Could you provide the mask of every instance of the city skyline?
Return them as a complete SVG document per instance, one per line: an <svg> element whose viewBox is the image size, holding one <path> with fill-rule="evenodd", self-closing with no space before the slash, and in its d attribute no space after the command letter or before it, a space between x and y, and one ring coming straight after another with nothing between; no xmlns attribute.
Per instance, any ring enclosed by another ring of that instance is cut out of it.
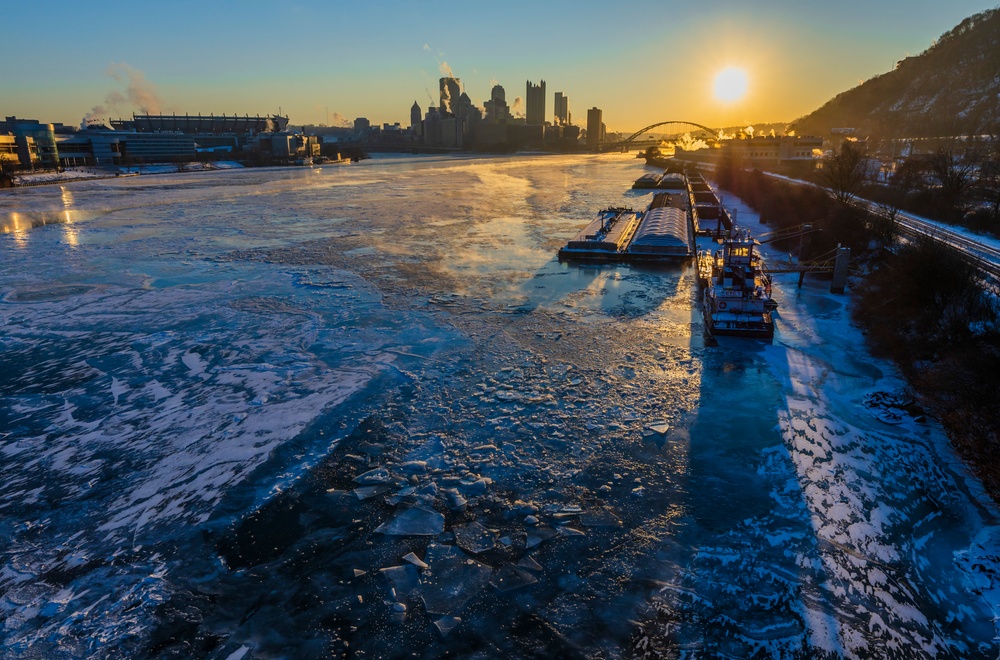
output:
<svg viewBox="0 0 1000 660"><path fill-rule="evenodd" d="M0 77L4 113L76 125L90 112L104 119L140 112L189 113L283 113L295 124L345 125L362 116L374 123L406 123L414 100L423 108L436 103L441 76L458 77L474 105L482 108L496 83L505 87L515 109L525 80L543 80L572 99L574 108L601 107L609 131L636 130L657 121L684 119L714 125L790 121L817 108L837 94L890 69L899 59L921 52L963 18L994 5L990 2L885 2L873 7L853 0L835 6L778 0L750 8L730 0L707 1L694 9L678 3L627 2L612 8L593 2L506 5L503 13L471 6L458 13L441 2L383 4L377 16L359 6L332 7L320 3L294 2L280 7L254 2L235 5L198 5L183 0L156 17L154 32L149 19L137 16L131 3L107 2L100 12L80 13L75 2L48 0L10 3L1 10L10 25L29 25L41 12L54 18L72 16L76 32L95 35L94 42L76 50L37 48L35 31L14 31L12 41L13 63ZM712 93L714 75L729 66L744 70L748 79L746 95L725 102ZM553 121L552 99L546 98L546 121Z"/></svg>

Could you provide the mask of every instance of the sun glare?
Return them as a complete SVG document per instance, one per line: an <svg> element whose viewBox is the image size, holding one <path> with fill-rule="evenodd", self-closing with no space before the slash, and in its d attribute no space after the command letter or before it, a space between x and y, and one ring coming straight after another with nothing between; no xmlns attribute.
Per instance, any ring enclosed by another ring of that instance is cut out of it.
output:
<svg viewBox="0 0 1000 660"><path fill-rule="evenodd" d="M748 87L748 76L744 70L736 67L727 67L719 72L716 76L713 83L713 91L716 99L726 102L734 102L739 100L746 94Z"/></svg>

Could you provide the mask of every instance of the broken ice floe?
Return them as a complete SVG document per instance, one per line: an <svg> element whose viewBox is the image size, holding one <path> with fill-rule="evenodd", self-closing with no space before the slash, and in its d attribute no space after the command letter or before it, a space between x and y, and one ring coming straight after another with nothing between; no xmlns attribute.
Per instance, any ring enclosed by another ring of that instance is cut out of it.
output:
<svg viewBox="0 0 1000 660"><path fill-rule="evenodd" d="M417 593L423 602L427 611L431 613L452 615L457 613L488 584L492 571L490 567L470 558L455 547L435 544L431 544L428 548L425 559L429 566L429 572L422 580Z"/></svg>
<svg viewBox="0 0 1000 660"><path fill-rule="evenodd" d="M444 530L444 516L438 512L420 507L414 507L401 512L393 519L379 526L375 531L386 535L405 536L436 536Z"/></svg>

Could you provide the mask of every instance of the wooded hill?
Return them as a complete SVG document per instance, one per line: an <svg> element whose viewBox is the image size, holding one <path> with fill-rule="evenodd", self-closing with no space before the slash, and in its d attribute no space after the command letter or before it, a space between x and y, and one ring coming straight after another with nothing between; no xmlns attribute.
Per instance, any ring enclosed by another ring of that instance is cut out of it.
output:
<svg viewBox="0 0 1000 660"><path fill-rule="evenodd" d="M852 89L840 94L812 113L793 122L790 127L802 135L828 136L833 128L856 128L858 137L938 137L993 134L1000 132L1000 8L994 8L969 17L941 37L923 53L900 61L894 70L875 77Z"/></svg>

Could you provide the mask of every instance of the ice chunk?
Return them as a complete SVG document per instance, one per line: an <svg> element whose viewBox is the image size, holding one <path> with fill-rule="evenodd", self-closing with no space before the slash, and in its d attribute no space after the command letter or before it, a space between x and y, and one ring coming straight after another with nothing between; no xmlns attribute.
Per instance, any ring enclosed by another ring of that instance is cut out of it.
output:
<svg viewBox="0 0 1000 660"><path fill-rule="evenodd" d="M457 543L463 550L473 553L480 553L485 552L494 548L496 543L494 534L489 530L479 523L475 521L466 525L458 526L453 528Z"/></svg>
<svg viewBox="0 0 1000 660"><path fill-rule="evenodd" d="M585 536L585 533L579 530L569 527L561 527L557 529L560 536Z"/></svg>
<svg viewBox="0 0 1000 660"><path fill-rule="evenodd" d="M389 492L389 486L385 485L378 485L376 486L364 486L354 489L353 492L359 500L366 500Z"/></svg>
<svg viewBox="0 0 1000 660"><path fill-rule="evenodd" d="M657 423L651 424L647 427L655 433L660 435L664 435L669 432L670 427L668 423L664 422Z"/></svg>
<svg viewBox="0 0 1000 660"><path fill-rule="evenodd" d="M454 510L462 510L467 506L467 501L463 495L455 488L449 488L443 490L445 501L449 509Z"/></svg>
<svg viewBox="0 0 1000 660"><path fill-rule="evenodd" d="M489 582L501 592L506 592L536 583L538 579L526 571L511 564L507 564L496 573Z"/></svg>
<svg viewBox="0 0 1000 660"><path fill-rule="evenodd" d="M380 572L395 592L395 598L406 598L419 587L419 575L417 569L412 565L407 564L380 569Z"/></svg>
<svg viewBox="0 0 1000 660"><path fill-rule="evenodd" d="M429 566L424 562L412 552L411 552L403 557L403 560L406 561L420 569L425 569Z"/></svg>
<svg viewBox="0 0 1000 660"><path fill-rule="evenodd" d="M432 536L442 533L444 526L444 516L438 512L420 507L413 507L402 512L394 519L379 526L375 531L386 535L405 536L413 535L420 536Z"/></svg>
<svg viewBox="0 0 1000 660"><path fill-rule="evenodd" d="M481 478L476 480L464 480L459 484L464 492L469 495L482 495L486 493L488 483L486 479Z"/></svg>
<svg viewBox="0 0 1000 660"><path fill-rule="evenodd" d="M428 548L425 558L430 568L418 590L418 594L429 613L451 615L458 613L466 603L485 588L492 573L491 568L470 558L455 547L431 544Z"/></svg>
<svg viewBox="0 0 1000 660"><path fill-rule="evenodd" d="M543 567L539 564L536 560L529 556L524 556L517 564L518 567L530 570L537 571L541 571Z"/></svg>
<svg viewBox="0 0 1000 660"><path fill-rule="evenodd" d="M461 617L456 617L446 616L434 621L434 624L442 636L446 636L457 626L461 623Z"/></svg>
<svg viewBox="0 0 1000 660"><path fill-rule="evenodd" d="M429 495L433 497L437 495L438 490L437 483L432 482L420 487L416 492L419 495Z"/></svg>
<svg viewBox="0 0 1000 660"><path fill-rule="evenodd" d="M409 474L425 473L428 467L426 461L412 460L414 461L408 461L400 465L399 468L402 472Z"/></svg>
<svg viewBox="0 0 1000 660"><path fill-rule="evenodd" d="M586 512L580 516L580 523L589 527L620 527L623 523L615 514L608 510L595 510L597 511Z"/></svg>
<svg viewBox="0 0 1000 660"><path fill-rule="evenodd" d="M554 537L558 534L553 528L541 526L533 529L527 533L526 548L531 548L541 544L541 543Z"/></svg>
<svg viewBox="0 0 1000 660"><path fill-rule="evenodd" d="M357 476L352 480L356 483L365 485L382 484L386 484L392 482L392 477L386 468L377 468Z"/></svg>

